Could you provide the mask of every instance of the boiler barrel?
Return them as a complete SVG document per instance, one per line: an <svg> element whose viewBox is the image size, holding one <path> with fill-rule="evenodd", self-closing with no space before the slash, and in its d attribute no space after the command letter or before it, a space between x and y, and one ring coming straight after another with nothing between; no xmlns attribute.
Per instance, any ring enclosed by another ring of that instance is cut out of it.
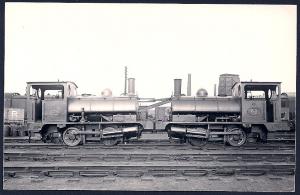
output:
<svg viewBox="0 0 300 195"><path fill-rule="evenodd" d="M82 107L84 110L84 112L133 112L137 112L138 107L138 103L136 99L122 98L106 98L108 99L100 98L92 98L86 97L88 98L69 98L68 101L68 112L71 113L77 113L82 112Z"/></svg>
<svg viewBox="0 0 300 195"><path fill-rule="evenodd" d="M172 106L172 112L183 113L204 112L215 112L236 113L240 112L240 99L238 98L215 98L211 97L209 98L182 98L178 100L173 100L171 104Z"/></svg>

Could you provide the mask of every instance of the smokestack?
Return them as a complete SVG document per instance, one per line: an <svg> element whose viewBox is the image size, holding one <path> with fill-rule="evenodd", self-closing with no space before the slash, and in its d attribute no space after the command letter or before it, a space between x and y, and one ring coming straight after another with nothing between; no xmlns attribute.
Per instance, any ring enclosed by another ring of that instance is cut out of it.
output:
<svg viewBox="0 0 300 195"><path fill-rule="evenodd" d="M127 95L127 66L125 66L125 82L124 91L124 95Z"/></svg>
<svg viewBox="0 0 300 195"><path fill-rule="evenodd" d="M188 74L188 78L187 89L187 96L191 96L191 74Z"/></svg>
<svg viewBox="0 0 300 195"><path fill-rule="evenodd" d="M128 95L135 95L135 78L128 78Z"/></svg>
<svg viewBox="0 0 300 195"><path fill-rule="evenodd" d="M182 80L180 79L174 79L174 96L176 97L180 97L181 95L181 84Z"/></svg>
<svg viewBox="0 0 300 195"><path fill-rule="evenodd" d="M216 84L214 84L214 96L216 96Z"/></svg>

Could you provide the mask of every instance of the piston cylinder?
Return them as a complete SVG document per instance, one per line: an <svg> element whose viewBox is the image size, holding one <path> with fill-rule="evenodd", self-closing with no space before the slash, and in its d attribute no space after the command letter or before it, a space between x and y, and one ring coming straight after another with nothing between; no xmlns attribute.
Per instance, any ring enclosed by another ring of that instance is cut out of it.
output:
<svg viewBox="0 0 300 195"><path fill-rule="evenodd" d="M180 127L176 127L172 126L169 131L168 133L169 137L180 138L182 138L186 136L186 128Z"/></svg>

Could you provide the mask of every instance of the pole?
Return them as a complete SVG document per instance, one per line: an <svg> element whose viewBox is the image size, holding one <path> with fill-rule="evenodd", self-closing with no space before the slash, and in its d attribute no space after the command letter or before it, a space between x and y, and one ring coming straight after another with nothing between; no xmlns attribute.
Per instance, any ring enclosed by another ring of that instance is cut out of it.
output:
<svg viewBox="0 0 300 195"><path fill-rule="evenodd" d="M124 91L124 95L127 95L127 66L125 66L125 82Z"/></svg>
<svg viewBox="0 0 300 195"><path fill-rule="evenodd" d="M187 91L187 96L191 96L191 74L188 74L188 78Z"/></svg>

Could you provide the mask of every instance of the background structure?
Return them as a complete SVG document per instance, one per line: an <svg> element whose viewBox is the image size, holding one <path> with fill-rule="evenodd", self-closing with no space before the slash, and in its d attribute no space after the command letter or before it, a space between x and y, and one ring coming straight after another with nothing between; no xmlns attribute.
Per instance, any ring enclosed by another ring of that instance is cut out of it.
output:
<svg viewBox="0 0 300 195"><path fill-rule="evenodd" d="M213 95L214 84L218 82L218 75L224 73L232 73L240 75L241 80L266 81L282 81L282 91L290 92L296 90L296 6L276 5L203 5L127 4L74 4L52 3L6 3L5 18L5 92L14 92L25 93L26 81L48 81L67 80L75 81L79 87L79 93L90 93L99 95L104 88L111 88L114 95L119 95L123 92L124 84L124 66L128 66L128 77L136 77L136 91L140 97L169 97L173 92L173 78L183 78L182 92L186 94L187 74L192 73L192 96L198 88L207 88L209 95Z"/></svg>

